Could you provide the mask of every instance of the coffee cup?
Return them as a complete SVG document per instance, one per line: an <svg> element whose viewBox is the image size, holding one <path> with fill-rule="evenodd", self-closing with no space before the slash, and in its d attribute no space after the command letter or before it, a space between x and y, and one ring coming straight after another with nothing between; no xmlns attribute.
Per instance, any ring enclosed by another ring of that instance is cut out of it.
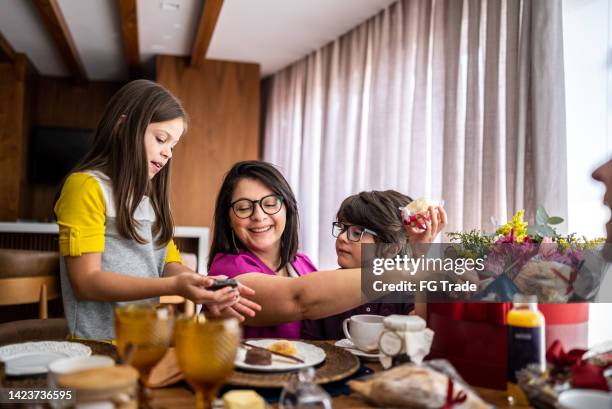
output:
<svg viewBox="0 0 612 409"><path fill-rule="evenodd" d="M363 314L361 315L355 315L343 321L343 331L345 336L349 340L359 349L366 352L374 351L378 349L378 344L379 338L384 328L383 320L384 316Z"/></svg>

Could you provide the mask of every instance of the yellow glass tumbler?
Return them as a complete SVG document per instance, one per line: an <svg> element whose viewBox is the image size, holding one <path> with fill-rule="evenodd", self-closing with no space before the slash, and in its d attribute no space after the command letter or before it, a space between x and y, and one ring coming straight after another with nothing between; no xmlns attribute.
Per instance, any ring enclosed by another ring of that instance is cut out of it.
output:
<svg viewBox="0 0 612 409"><path fill-rule="evenodd" d="M241 338L241 331L238 320L234 318L222 319L208 319L203 316L178 319L175 325L175 341L176 353L179 366L186 380L196 392L196 409L210 409L218 391L228 377L233 373L236 354Z"/></svg>

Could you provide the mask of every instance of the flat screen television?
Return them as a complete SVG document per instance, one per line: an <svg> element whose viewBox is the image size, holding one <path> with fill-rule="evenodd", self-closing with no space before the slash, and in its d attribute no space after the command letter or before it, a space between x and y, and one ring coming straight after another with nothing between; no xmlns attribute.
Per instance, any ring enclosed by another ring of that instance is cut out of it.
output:
<svg viewBox="0 0 612 409"><path fill-rule="evenodd" d="M29 149L29 182L35 184L48 184L57 185L80 160L93 143L94 129L55 128L51 127L35 127L32 132Z"/></svg>

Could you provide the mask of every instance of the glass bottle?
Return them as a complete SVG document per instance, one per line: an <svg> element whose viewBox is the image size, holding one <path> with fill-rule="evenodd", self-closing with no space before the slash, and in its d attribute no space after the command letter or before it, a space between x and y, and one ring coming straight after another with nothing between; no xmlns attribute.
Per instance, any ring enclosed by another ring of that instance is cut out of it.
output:
<svg viewBox="0 0 612 409"><path fill-rule="evenodd" d="M290 382L286 384L281 393L279 404L280 409L332 409L331 398L329 394L321 387L313 382L315 375L315 370L311 367L300 369L298 376L294 376Z"/></svg>
<svg viewBox="0 0 612 409"><path fill-rule="evenodd" d="M508 313L507 320L508 329L507 364L508 371L507 390L509 402L515 404L528 405L527 398L517 384L516 372L532 365L538 365L540 370L544 372L546 368L545 355L545 323L543 314L538 310L537 297L533 295L514 294L513 307Z"/></svg>

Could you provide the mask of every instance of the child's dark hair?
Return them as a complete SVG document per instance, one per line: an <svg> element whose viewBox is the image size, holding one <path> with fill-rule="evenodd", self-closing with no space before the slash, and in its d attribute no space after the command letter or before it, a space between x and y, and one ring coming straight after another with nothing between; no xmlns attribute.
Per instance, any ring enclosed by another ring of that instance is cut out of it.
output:
<svg viewBox="0 0 612 409"><path fill-rule="evenodd" d="M111 99L107 105L96 129L93 144L82 160L71 172L94 170L100 171L107 175L111 181L116 210L118 231L123 237L132 239L140 243L146 242L137 232L137 221L134 220L133 215L145 194L149 196L156 215L156 220L153 231L156 245L163 246L172 239L174 226L169 204L171 159L166 164L152 180L149 179L148 166L144 144L145 130L150 123L162 122L179 118L184 120L184 134L187 128L187 115L180 102L166 89L157 83L146 80L134 80L122 87Z"/></svg>
<svg viewBox="0 0 612 409"><path fill-rule="evenodd" d="M295 196L290 186L279 170L269 163L262 161L243 161L235 164L225 176L216 200L214 216L214 224L212 244L208 261L208 270L218 253L226 253L237 254L242 244L239 240L233 240L229 214L233 191L241 179L253 179L261 182L276 194L283 197L283 203L286 208L286 225L281 237L281 258L280 263L277 267L277 271L283 268L290 262L294 260L299 246L298 236L299 224L299 216Z"/></svg>
<svg viewBox="0 0 612 409"><path fill-rule="evenodd" d="M342 203L337 213L337 220L344 223L358 225L370 229L378 234L374 238L375 242L380 243L388 243L401 245L402 250L407 244L408 240L408 236L402 222L400 207L403 207L413 201L410 197L393 190L387 190L385 191L366 191L347 197Z"/></svg>

